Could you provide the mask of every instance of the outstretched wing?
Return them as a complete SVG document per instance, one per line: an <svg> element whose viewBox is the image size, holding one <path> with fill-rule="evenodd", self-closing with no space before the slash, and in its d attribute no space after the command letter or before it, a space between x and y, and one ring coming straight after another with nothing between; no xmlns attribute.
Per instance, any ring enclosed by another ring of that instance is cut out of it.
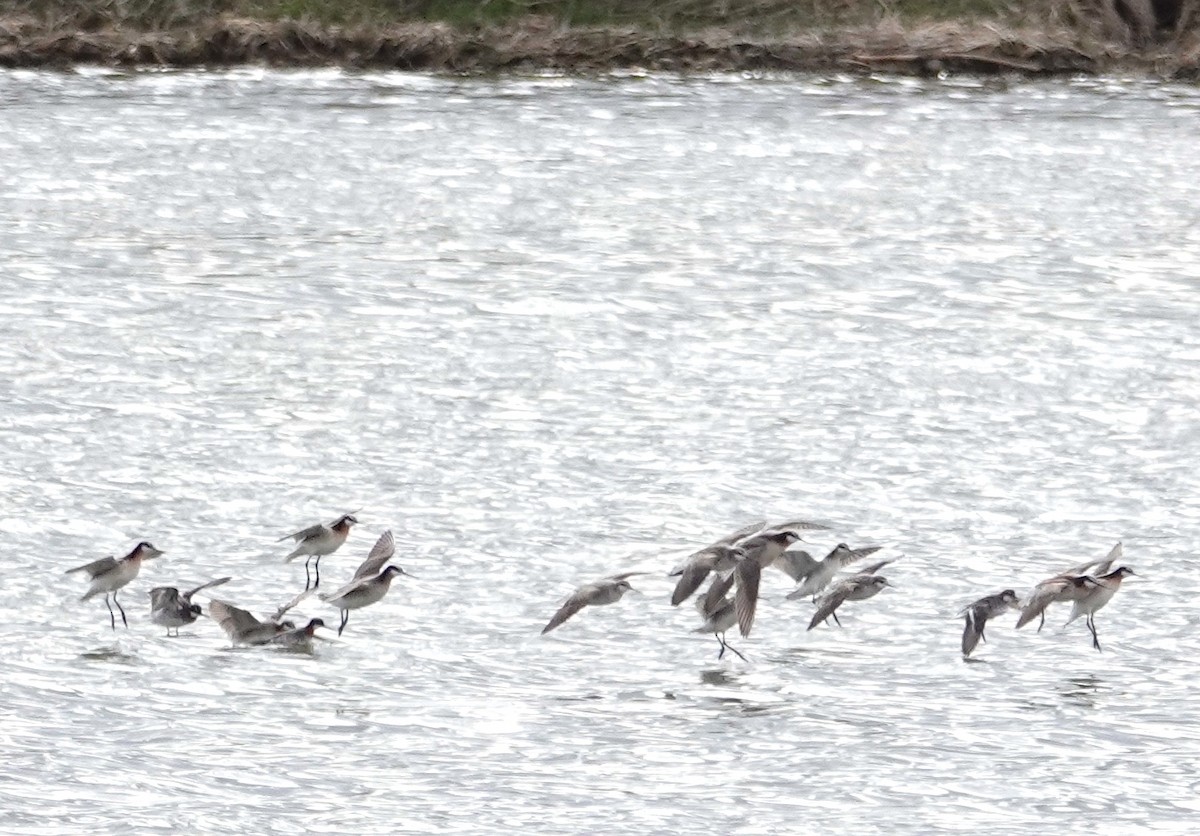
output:
<svg viewBox="0 0 1200 836"><path fill-rule="evenodd" d="M69 574L82 571L87 573L90 577L94 578L107 572L116 567L119 561L115 558L110 556L67 570L64 574Z"/></svg>
<svg viewBox="0 0 1200 836"><path fill-rule="evenodd" d="M276 610L272 616L272 621L279 622L283 615L285 614L314 593L317 589L314 588L303 591L295 596Z"/></svg>
<svg viewBox="0 0 1200 836"><path fill-rule="evenodd" d="M801 520L790 521L771 525L770 528L777 531L790 530L796 531L813 530L829 530L829 526L816 522Z"/></svg>
<svg viewBox="0 0 1200 836"><path fill-rule="evenodd" d="M297 543L320 534L326 527L321 524L316 524L309 527L282 537L276 542L282 542L290 539Z"/></svg>
<svg viewBox="0 0 1200 836"><path fill-rule="evenodd" d="M710 573L715 561L701 552L697 557L684 566L672 594L671 605L677 606L693 594L699 588Z"/></svg>
<svg viewBox="0 0 1200 836"><path fill-rule="evenodd" d="M387 530L380 537L370 551L366 559L362 562L354 573L353 580L357 580L364 577L373 577L381 571L385 563L395 555L394 537L391 531Z"/></svg>
<svg viewBox="0 0 1200 836"><path fill-rule="evenodd" d="M180 596L177 589L173 587L157 587L150 590L149 594L151 603L151 610L159 610L178 605Z"/></svg>
<svg viewBox="0 0 1200 836"><path fill-rule="evenodd" d="M810 631L823 622L846 600L853 587L849 584L843 583L838 585L821 599L817 609L806 630Z"/></svg>
<svg viewBox="0 0 1200 836"><path fill-rule="evenodd" d="M880 550L883 546L872 546L855 549L848 549L842 552L836 559L839 566L844 567L858 560L868 556ZM894 559L884 561L876 565L877 569L892 562ZM873 574L875 570L864 571L865 574Z"/></svg>
<svg viewBox="0 0 1200 836"><path fill-rule="evenodd" d="M584 608L589 602L591 597L595 592L595 584L590 584L575 591L558 610L540 633L545 634L556 628Z"/></svg>
<svg viewBox="0 0 1200 836"><path fill-rule="evenodd" d="M1042 615L1049 604L1057 600L1070 583L1069 579L1063 578L1056 578L1038 584L1023 608L1016 624L1018 629Z"/></svg>
<svg viewBox="0 0 1200 836"><path fill-rule="evenodd" d="M876 575L880 569L895 562L899 558L889 558L866 566L855 572L855 576L864 575Z"/></svg>
<svg viewBox="0 0 1200 836"><path fill-rule="evenodd" d="M964 657L969 656L978 644L983 634L983 628L987 619L986 610L974 604L965 609L965 623L962 641L962 653Z"/></svg>
<svg viewBox="0 0 1200 836"><path fill-rule="evenodd" d="M786 551L777 559L773 565L781 570L796 582L799 583L806 579L820 563L807 552L802 550Z"/></svg>
<svg viewBox="0 0 1200 836"><path fill-rule="evenodd" d="M727 603L726 595L733 586L736 579L736 572L731 572L725 577L715 576L705 595L697 600L697 608L703 618L708 619Z"/></svg>
<svg viewBox="0 0 1200 836"><path fill-rule="evenodd" d="M188 591L181 596L184 601L190 602L192 596L205 589L221 585L230 581L232 577L225 577L216 580L210 581Z"/></svg>
<svg viewBox="0 0 1200 836"><path fill-rule="evenodd" d="M232 640L252 629L261 625L260 621L249 612L217 599L212 599L209 604L209 616L214 619Z"/></svg>
<svg viewBox="0 0 1200 836"><path fill-rule="evenodd" d="M762 567L756 560L750 559L741 561L735 569L737 588L735 595L735 609L740 633L744 637L748 637L755 618Z"/></svg>
<svg viewBox="0 0 1200 836"><path fill-rule="evenodd" d="M1055 578L1062 578L1087 574L1102 575L1110 569L1111 565L1123 556L1123 546L1119 541L1104 558L1079 564L1059 574Z"/></svg>

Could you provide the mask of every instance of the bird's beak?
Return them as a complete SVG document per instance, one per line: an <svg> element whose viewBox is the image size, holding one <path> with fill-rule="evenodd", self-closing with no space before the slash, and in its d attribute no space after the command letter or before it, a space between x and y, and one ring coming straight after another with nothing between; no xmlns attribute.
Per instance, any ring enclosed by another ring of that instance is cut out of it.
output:
<svg viewBox="0 0 1200 836"><path fill-rule="evenodd" d="M400 573L410 578L417 579L417 577L411 573L401 568Z"/></svg>

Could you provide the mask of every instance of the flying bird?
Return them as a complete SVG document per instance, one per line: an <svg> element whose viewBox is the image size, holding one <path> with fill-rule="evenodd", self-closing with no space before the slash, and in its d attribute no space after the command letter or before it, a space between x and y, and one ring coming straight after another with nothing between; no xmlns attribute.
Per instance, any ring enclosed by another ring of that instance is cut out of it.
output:
<svg viewBox="0 0 1200 836"><path fill-rule="evenodd" d="M609 605L618 602L625 594L634 589L628 581L629 577L646 574L642 572L630 572L612 576L586 584L576 589L553 616L541 632L543 635L558 627L585 607Z"/></svg>
<svg viewBox="0 0 1200 836"><path fill-rule="evenodd" d="M962 640L962 653L964 658L969 657L980 641L986 641L984 634L986 622L1010 609L1020 609L1020 601L1013 590L1007 589L1001 592L981 598L961 610L959 614L965 616L965 624Z"/></svg>
<svg viewBox="0 0 1200 836"><path fill-rule="evenodd" d="M831 616L837 624L841 626L835 611L847 601L859 601L873 597L885 588L892 586L884 576L860 574L835 583L821 599L807 629L809 632Z"/></svg>

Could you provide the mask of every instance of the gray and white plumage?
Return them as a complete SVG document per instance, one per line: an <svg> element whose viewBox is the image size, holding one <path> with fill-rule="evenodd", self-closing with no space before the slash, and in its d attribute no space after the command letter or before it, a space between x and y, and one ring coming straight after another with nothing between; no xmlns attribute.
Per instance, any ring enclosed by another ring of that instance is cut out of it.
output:
<svg viewBox="0 0 1200 836"><path fill-rule="evenodd" d="M149 591L151 606L151 621L157 625L165 627L170 635L171 629L175 629L177 635L180 627L193 623L202 612L201 607L192 603L192 597L200 591L226 583L232 578L225 577L201 585L181 593L177 587L157 587Z"/></svg>
<svg viewBox="0 0 1200 836"><path fill-rule="evenodd" d="M735 568L737 559L744 556L744 551L738 547L720 543L716 543L692 554L683 565L673 572L679 579L672 593L671 602L673 606L677 606L693 594L710 574L715 572L721 575L729 574Z"/></svg>
<svg viewBox="0 0 1200 836"><path fill-rule="evenodd" d="M715 635L720 645L718 659L722 658L726 650L730 650L746 662L745 657L728 643L725 637L727 631L737 624L736 606L734 600L727 597L735 582L735 576L731 574L725 577L715 576L706 594L697 599L696 607L704 623L693 631L699 633L711 633Z"/></svg>
<svg viewBox="0 0 1200 836"><path fill-rule="evenodd" d="M1072 581L1081 589L1081 594L1074 599L1072 612L1064 627L1081 617L1085 617L1087 626L1093 638L1093 645L1096 650L1101 651L1094 620L1095 613L1109 602L1119 589L1124 579L1134 573L1132 569L1123 566L1099 576L1082 575Z"/></svg>
<svg viewBox="0 0 1200 836"><path fill-rule="evenodd" d="M1020 609L1020 601L1013 590L1007 589L999 593L980 598L959 612L966 618L962 640L962 655L968 658L980 641L985 639L984 632L987 621L1011 609Z"/></svg>
<svg viewBox="0 0 1200 836"><path fill-rule="evenodd" d="M392 563L376 575L369 577L359 577L332 593L319 595L322 600L340 610L342 619L337 634L341 635L348 621L349 611L365 607L380 601L388 592L392 579L398 575L408 574L400 567Z"/></svg>
<svg viewBox="0 0 1200 836"><path fill-rule="evenodd" d="M645 573L631 572L612 576L589 583L577 588L560 607L541 631L543 635L558 627L587 606L601 606L616 603L628 592L634 590L627 578Z"/></svg>
<svg viewBox="0 0 1200 836"><path fill-rule="evenodd" d="M1040 618L1039 633L1044 622L1044 613L1049 605L1056 602L1072 602L1086 595L1086 589L1076 580L1090 573L1101 574L1107 572L1113 563L1123 555L1123 545L1118 542L1104 558L1079 564L1038 583L1026 601L1016 625L1018 630L1036 618Z"/></svg>
<svg viewBox="0 0 1200 836"><path fill-rule="evenodd" d="M293 650L311 651L315 632L318 627L326 627L325 622L320 618L313 618L303 627L288 629L277 633L268 641L272 645L280 645Z"/></svg>
<svg viewBox="0 0 1200 836"><path fill-rule="evenodd" d="M773 564L788 547L801 539L796 529L776 529L772 528L755 533L737 542L737 546L743 550L744 556L739 559L734 570L737 585L735 600L739 630L743 638L749 635L755 619L762 571Z"/></svg>
<svg viewBox="0 0 1200 836"><path fill-rule="evenodd" d="M280 538L280 542L291 539L297 544L294 550L285 557L285 563L302 556L306 557L305 565L306 573L306 588L319 586L319 569L321 557L331 554L339 549L347 540L351 527L359 521L351 514L344 514L328 525L317 524ZM314 564L315 581L310 579L309 565Z"/></svg>
<svg viewBox="0 0 1200 836"><path fill-rule="evenodd" d="M395 541L391 531L387 530L379 538L373 546L365 560L359 565L353 576L353 580L368 577L373 577L379 574L385 565L395 554Z"/></svg>
<svg viewBox="0 0 1200 836"><path fill-rule="evenodd" d="M818 608L806 629L810 631L830 617L837 619L836 610L847 601L859 601L871 598L890 585L885 577L878 575L855 575L832 585L826 593L818 600Z"/></svg>
<svg viewBox="0 0 1200 836"><path fill-rule="evenodd" d="M159 557L164 553L145 540L137 544L128 554L121 558L107 557L67 570L65 574L81 572L86 574L90 580L89 590L79 600L86 601L96 595L104 594L106 605L109 609L111 626L115 631L115 615L112 610L112 603L116 603L124 624L128 627L126 615L117 597L119 591L137 577L140 571L143 561Z"/></svg>
<svg viewBox="0 0 1200 836"><path fill-rule="evenodd" d="M826 588L833 580L837 573L852 563L868 556L880 550L882 546L873 546L851 549L846 543L840 543L821 560L817 561L804 551L785 551L774 564L801 585L786 596L792 599L814 596Z"/></svg>
<svg viewBox="0 0 1200 836"><path fill-rule="evenodd" d="M212 599L209 605L209 616L216 621L229 637L233 645L262 645L271 642L276 635L295 628L295 624L289 620L281 621L271 620L261 621L248 611L223 601Z"/></svg>

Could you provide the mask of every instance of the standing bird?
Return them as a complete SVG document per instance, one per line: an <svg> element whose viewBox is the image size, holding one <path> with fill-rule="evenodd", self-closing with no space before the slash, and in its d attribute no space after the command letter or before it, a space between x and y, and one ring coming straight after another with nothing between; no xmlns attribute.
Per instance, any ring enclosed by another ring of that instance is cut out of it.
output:
<svg viewBox="0 0 1200 836"><path fill-rule="evenodd" d="M279 542L291 539L299 545L285 558L285 562L290 562L300 556L306 556L306 589L319 587L319 563L321 557L335 552L346 540L352 526L359 521L351 514L344 514L329 525L317 524L280 538ZM315 582L310 579L309 566L315 560Z"/></svg>
<svg viewBox="0 0 1200 836"><path fill-rule="evenodd" d="M1097 651L1101 650L1094 622L1094 614L1108 603L1120 587L1123 579L1134 574L1133 570L1127 567L1120 567L1099 577L1085 576L1076 579L1075 583L1084 590L1083 594L1074 600L1073 610L1065 626L1082 616L1086 616L1086 623L1093 637L1093 645Z"/></svg>
<svg viewBox="0 0 1200 836"><path fill-rule="evenodd" d="M715 635L720 645L718 660L722 658L726 650L730 650L744 661L747 661L743 654L729 644L725 638L726 632L737 623L736 607L734 601L726 596L733 585L736 578L731 574L726 577L718 577L714 579L707 593L697 600L697 608L705 623L694 631L698 633L711 633Z"/></svg>
<svg viewBox="0 0 1200 836"><path fill-rule="evenodd" d="M1044 612L1052 602L1073 602L1084 595L1087 590L1075 581L1090 572L1094 575L1107 572L1113 563L1123 555L1122 543L1117 543L1103 559L1082 563L1052 577L1039 582L1026 602L1016 625L1017 630L1036 618L1040 618L1038 632L1043 628L1045 619Z"/></svg>
<svg viewBox="0 0 1200 836"><path fill-rule="evenodd" d="M272 645L281 645L295 650L312 651L312 643L316 628L326 626L324 621L320 618L313 618L303 627L283 631L276 634L269 640Z"/></svg>
<svg viewBox="0 0 1200 836"><path fill-rule="evenodd" d="M191 603L192 596L205 589L220 585L230 581L231 577L227 577L208 582L183 593L174 587L158 587L149 591L151 603L151 622L167 628L167 635L171 636L171 629L174 628L176 637L180 627L193 623L202 612L200 606Z"/></svg>
<svg viewBox="0 0 1200 836"><path fill-rule="evenodd" d="M840 543L820 561L815 560L807 551L785 551L778 559L776 565L801 585L786 596L790 600L811 596L815 599L816 595L826 588L839 571L855 561L879 551L883 547L875 546L852 549L846 543Z"/></svg>
<svg viewBox="0 0 1200 836"><path fill-rule="evenodd" d="M400 567L392 564L374 576L357 578L333 593L319 595L322 600L340 610L341 620L337 635L341 635L348 621L349 611L365 607L380 601L386 594L394 577L401 574L411 576Z"/></svg>
<svg viewBox="0 0 1200 836"><path fill-rule="evenodd" d="M627 579L636 575L645 574L640 572L630 572L608 577L579 587L564 603L541 631L543 635L558 627L586 606L597 606L613 604L621 600L625 593L634 590Z"/></svg>
<svg viewBox="0 0 1200 836"><path fill-rule="evenodd" d="M281 608L271 620L261 621L249 612L222 601L214 599L209 603L209 614L228 635L233 645L262 645L271 642L275 636L287 631L295 629L295 624L289 620L278 620L287 607Z"/></svg>
<svg viewBox="0 0 1200 836"><path fill-rule="evenodd" d="M164 553L145 540L136 545L130 553L121 558L106 557L66 571L66 575L76 572L86 572L91 580L90 588L80 600L85 601L98 594L104 593L106 606L109 608L111 628L115 631L115 617L111 604L115 603L122 616L123 624L128 627L126 615L117 598L118 591L137 577L143 561L159 557Z"/></svg>
<svg viewBox="0 0 1200 836"><path fill-rule="evenodd" d="M959 614L965 616L965 624L962 640L962 653L965 658L970 656L980 640L986 641L984 634L986 622L1008 610L1020 608L1020 601L1013 590L1007 589L999 593L983 597L964 608Z"/></svg>
<svg viewBox="0 0 1200 836"><path fill-rule="evenodd" d="M873 597L885 588L892 586L883 575L856 575L834 584L823 597L807 629L809 632L831 616L839 626L841 626L835 612L844 602L863 600Z"/></svg>

